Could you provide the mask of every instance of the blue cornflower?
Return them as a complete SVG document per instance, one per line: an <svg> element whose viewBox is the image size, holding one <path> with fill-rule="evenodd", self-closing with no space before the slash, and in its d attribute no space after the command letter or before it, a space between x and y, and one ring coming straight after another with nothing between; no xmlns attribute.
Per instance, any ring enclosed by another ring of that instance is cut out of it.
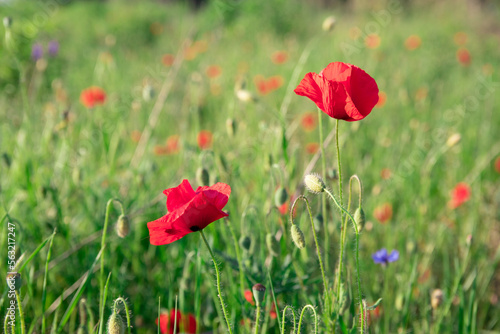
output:
<svg viewBox="0 0 500 334"><path fill-rule="evenodd" d="M33 45L32 48L31 56L34 61L36 61L42 58L43 56L43 48L41 44L37 43Z"/></svg>
<svg viewBox="0 0 500 334"><path fill-rule="evenodd" d="M386 265L390 262L393 262L399 259L399 252L396 250L392 250L390 254L388 254L387 250L384 248L380 250L371 255L375 263L379 264Z"/></svg>
<svg viewBox="0 0 500 334"><path fill-rule="evenodd" d="M57 56L59 49L59 45L58 41L54 40L53 40L49 42L48 47L48 53L53 57Z"/></svg>

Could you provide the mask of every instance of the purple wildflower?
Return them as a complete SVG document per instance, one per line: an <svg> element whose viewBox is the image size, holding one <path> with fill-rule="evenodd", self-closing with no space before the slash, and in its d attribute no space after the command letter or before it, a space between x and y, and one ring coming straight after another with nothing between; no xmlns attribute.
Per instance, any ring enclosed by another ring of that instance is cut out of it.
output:
<svg viewBox="0 0 500 334"><path fill-rule="evenodd" d="M384 248L380 250L371 255L375 263L379 264L386 265L390 262L393 262L399 259L399 252L396 250L392 250L390 254L388 254L387 250Z"/></svg>
<svg viewBox="0 0 500 334"><path fill-rule="evenodd" d="M43 48L41 44L37 43L32 46L31 58L32 56L33 61L37 61L43 57Z"/></svg>
<svg viewBox="0 0 500 334"><path fill-rule="evenodd" d="M48 47L48 53L53 57L57 56L57 55L59 51L59 45L58 41L54 40L53 40L49 42Z"/></svg>

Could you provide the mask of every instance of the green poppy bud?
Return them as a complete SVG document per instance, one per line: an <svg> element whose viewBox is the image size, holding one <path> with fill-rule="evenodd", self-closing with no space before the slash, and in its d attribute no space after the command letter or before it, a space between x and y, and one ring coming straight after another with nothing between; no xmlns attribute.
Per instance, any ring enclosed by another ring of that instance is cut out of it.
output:
<svg viewBox="0 0 500 334"><path fill-rule="evenodd" d="M322 178L317 174L309 174L305 176L304 181L306 187L311 193L318 194L324 191L326 187L326 186Z"/></svg>
<svg viewBox="0 0 500 334"><path fill-rule="evenodd" d="M118 219L118 221L116 225L116 231L117 235L121 238L125 238L129 233L130 227L130 223L129 219L127 215L120 215Z"/></svg>
<svg viewBox="0 0 500 334"><path fill-rule="evenodd" d="M239 240L239 243L242 248L246 251L248 252L250 251L252 246L252 242L251 238L247 235L242 235Z"/></svg>
<svg viewBox="0 0 500 334"><path fill-rule="evenodd" d="M114 310L113 313L109 319L107 325L107 330L108 334L124 334L125 332L125 325L120 315Z"/></svg>
<svg viewBox="0 0 500 334"><path fill-rule="evenodd" d="M266 242L268 249L271 254L272 255L276 257L279 255L280 251L280 245L278 241L276 239L273 234L269 233L266 236Z"/></svg>
<svg viewBox="0 0 500 334"><path fill-rule="evenodd" d="M22 282L21 275L18 273L10 273L6 276L8 288L9 286L10 290L12 285L16 291L19 291L20 287L21 289Z"/></svg>
<svg viewBox="0 0 500 334"><path fill-rule="evenodd" d="M358 232L361 232L363 229L365 225L366 221L366 219L364 211L360 206L355 212L354 215L354 219L358 228Z"/></svg>
<svg viewBox="0 0 500 334"><path fill-rule="evenodd" d="M263 301L264 301L266 288L262 284L258 283L259 284L255 284L252 288L253 295L256 302L256 306L259 307L262 305Z"/></svg>
<svg viewBox="0 0 500 334"><path fill-rule="evenodd" d="M299 227L295 224L292 224L291 229L291 233L292 239L295 244L299 249L303 249L305 246L305 238L303 233Z"/></svg>
<svg viewBox="0 0 500 334"><path fill-rule="evenodd" d="M209 182L210 177L209 172L204 168L201 167L197 169L196 175L196 179L198 183L202 186L206 186L209 185L210 180Z"/></svg>
<svg viewBox="0 0 500 334"><path fill-rule="evenodd" d="M288 198L288 194L285 188L281 187L280 187L276 190L275 195L275 203L277 207L281 207L284 203L285 204Z"/></svg>

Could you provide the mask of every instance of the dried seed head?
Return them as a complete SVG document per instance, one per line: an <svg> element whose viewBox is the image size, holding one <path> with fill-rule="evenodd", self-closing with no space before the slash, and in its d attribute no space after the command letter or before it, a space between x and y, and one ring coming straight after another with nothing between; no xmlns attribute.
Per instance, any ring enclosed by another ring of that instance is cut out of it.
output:
<svg viewBox="0 0 500 334"><path fill-rule="evenodd" d="M266 288L265 287L265 286L259 283L257 284L255 284L252 288L253 295L256 303L256 306L258 307L263 304L261 303L264 301Z"/></svg>
<svg viewBox="0 0 500 334"><path fill-rule="evenodd" d="M444 294L442 290L440 289L436 289L432 291L431 296L431 305L433 309L437 309L442 303L444 299Z"/></svg>
<svg viewBox="0 0 500 334"><path fill-rule="evenodd" d="M305 246L305 240L304 235L300 228L295 224L292 224L291 227L291 233L292 239L296 246L300 249L304 248Z"/></svg>
<svg viewBox="0 0 500 334"><path fill-rule="evenodd" d="M210 177L209 173L205 168L199 167L197 170L196 175L196 179L198 183L202 186L206 186L208 185L210 181L209 182Z"/></svg>
<svg viewBox="0 0 500 334"><path fill-rule="evenodd" d="M284 203L285 204L288 198L288 194L285 188L281 187L280 187L276 190L275 195L275 203L277 207L281 207Z"/></svg>
<svg viewBox="0 0 500 334"><path fill-rule="evenodd" d="M268 249L271 254L272 255L276 257L279 255L280 251L280 245L278 241L276 239L273 234L269 233L266 236L266 242Z"/></svg>
<svg viewBox="0 0 500 334"><path fill-rule="evenodd" d="M21 288L22 282L21 275L18 273L9 273L6 278L7 280L7 284L10 290L11 289L12 286L17 292Z"/></svg>
<svg viewBox="0 0 500 334"><path fill-rule="evenodd" d="M107 324L107 330L108 334L124 334L125 332L125 326L123 321L120 315L114 311L113 310L113 314L110 317Z"/></svg>
<svg viewBox="0 0 500 334"><path fill-rule="evenodd" d="M304 181L306 187L311 193L318 194L324 191L326 187L326 186L322 178L317 174L309 174L305 176Z"/></svg>
<svg viewBox="0 0 500 334"><path fill-rule="evenodd" d="M334 16L329 16L323 21L322 28L325 31L332 31L336 23L336 20Z"/></svg>
<svg viewBox="0 0 500 334"><path fill-rule="evenodd" d="M129 219L127 215L120 215L117 222L116 227L116 231L117 235L121 238L125 238L129 233L130 229L130 223Z"/></svg>
<svg viewBox="0 0 500 334"><path fill-rule="evenodd" d="M355 212L354 215L354 219L358 228L358 232L361 232L363 229L365 225L366 221L366 219L364 211L360 206Z"/></svg>

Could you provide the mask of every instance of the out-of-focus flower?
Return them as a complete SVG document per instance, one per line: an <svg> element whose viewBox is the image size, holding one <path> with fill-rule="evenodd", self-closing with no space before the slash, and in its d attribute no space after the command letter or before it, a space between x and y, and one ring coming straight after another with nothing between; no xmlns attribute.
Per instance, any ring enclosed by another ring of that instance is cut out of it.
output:
<svg viewBox="0 0 500 334"><path fill-rule="evenodd" d="M459 63L464 66L469 66L471 62L471 56L469 51L465 48L459 48L461 49L457 50L456 56Z"/></svg>
<svg viewBox="0 0 500 334"><path fill-rule="evenodd" d="M375 49L379 47L381 43L381 39L379 35L375 34L370 34L365 37L365 41L364 41L367 48L371 49Z"/></svg>
<svg viewBox="0 0 500 334"><path fill-rule="evenodd" d="M494 164L494 168L497 173L500 173L500 156L496 158Z"/></svg>
<svg viewBox="0 0 500 334"><path fill-rule="evenodd" d="M270 77L266 80L262 75L258 75L254 78L254 82L257 88L258 92L262 95L266 95L273 91L274 91L281 87L284 81L282 77L278 75Z"/></svg>
<svg viewBox="0 0 500 334"><path fill-rule="evenodd" d="M470 189L469 185L463 182L459 182L451 192L451 198L449 202L448 201L448 206L453 209L457 208L466 202L470 199Z"/></svg>
<svg viewBox="0 0 500 334"><path fill-rule="evenodd" d="M133 130L131 133L130 137L133 142L138 143L140 140L141 136L141 132L137 130Z"/></svg>
<svg viewBox="0 0 500 334"><path fill-rule="evenodd" d="M222 72L222 68L220 66L216 65L209 65L211 66L207 67L206 72L207 77L211 78L212 79L216 78L220 76Z"/></svg>
<svg viewBox="0 0 500 334"><path fill-rule="evenodd" d="M57 56L57 55L59 51L59 46L60 48L58 41L54 40L53 40L49 42L48 47L48 51L49 55L53 57Z"/></svg>
<svg viewBox="0 0 500 334"><path fill-rule="evenodd" d="M393 213L392 206L390 203L385 203L375 208L373 215L380 223L384 224L389 221L392 217Z"/></svg>
<svg viewBox="0 0 500 334"><path fill-rule="evenodd" d="M301 125L304 130L308 132L313 130L316 128L317 122L317 117L316 113L310 112L306 112L302 115L301 120Z"/></svg>
<svg viewBox="0 0 500 334"><path fill-rule="evenodd" d="M383 169L382 169L380 174L382 179L387 180L391 177L392 173L390 169L389 168L385 168Z"/></svg>
<svg viewBox="0 0 500 334"><path fill-rule="evenodd" d="M80 100L83 105L88 108L92 108L96 106L97 105L102 105L105 103L106 99L106 95L105 91L101 88L96 86L92 86L82 91L80 96Z"/></svg>
<svg viewBox="0 0 500 334"><path fill-rule="evenodd" d="M197 143L200 149L202 149L202 150L210 148L212 144L212 140L213 136L211 132L207 130L202 130L198 133L197 138Z"/></svg>
<svg viewBox="0 0 500 334"><path fill-rule="evenodd" d="M31 57L33 61L37 61L43 57L43 46L39 43L37 43L32 46L32 48Z"/></svg>
<svg viewBox="0 0 500 334"><path fill-rule="evenodd" d="M174 309L168 312L161 313L159 319L156 319L156 324L159 325L161 334L174 334L182 333L189 334L196 334L197 325L195 317L191 313L183 314L181 311L177 310L177 313ZM176 329L175 333L174 332L174 325L176 322Z"/></svg>
<svg viewBox="0 0 500 334"><path fill-rule="evenodd" d="M417 35L411 35L406 39L405 44L406 49L410 50L411 51L416 49L420 47L421 43L421 38Z"/></svg>
<svg viewBox="0 0 500 334"><path fill-rule="evenodd" d="M244 297L251 305L255 305L255 302L253 298L253 292L250 290L248 289L244 291Z"/></svg>
<svg viewBox="0 0 500 334"><path fill-rule="evenodd" d="M319 143L313 142L315 143L310 143L306 144L306 152L309 154L314 154L318 151L320 147Z"/></svg>
<svg viewBox="0 0 500 334"><path fill-rule="evenodd" d="M388 250L384 248L380 250L371 255L375 263L378 264L386 265L391 262L398 260L399 256L399 252L396 250L392 250L390 254L386 251Z"/></svg>
<svg viewBox="0 0 500 334"><path fill-rule="evenodd" d="M175 59L174 55L170 54L166 54L162 56L162 61L163 65L167 66L168 67L172 66L172 63L173 65Z"/></svg>
<svg viewBox="0 0 500 334"><path fill-rule="evenodd" d="M271 55L271 59L274 64L283 64L287 62L288 58L288 53L285 51L276 51Z"/></svg>

